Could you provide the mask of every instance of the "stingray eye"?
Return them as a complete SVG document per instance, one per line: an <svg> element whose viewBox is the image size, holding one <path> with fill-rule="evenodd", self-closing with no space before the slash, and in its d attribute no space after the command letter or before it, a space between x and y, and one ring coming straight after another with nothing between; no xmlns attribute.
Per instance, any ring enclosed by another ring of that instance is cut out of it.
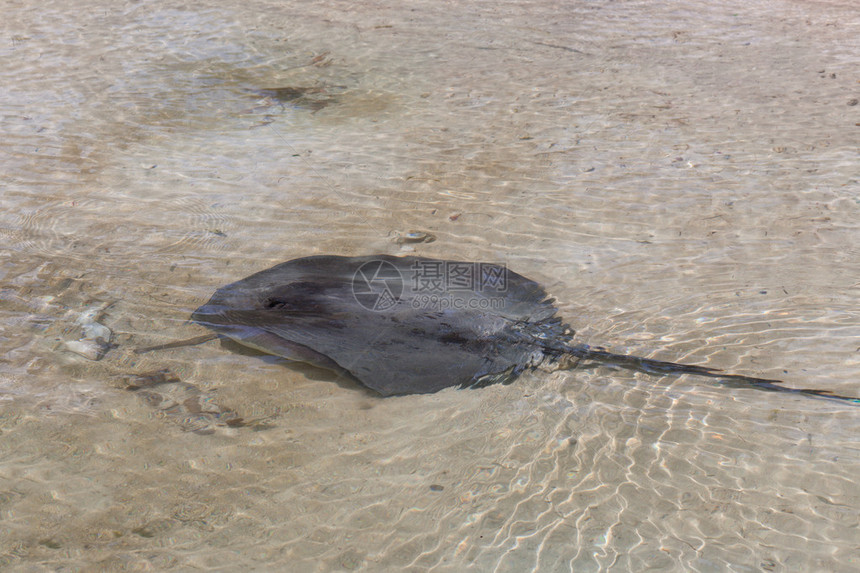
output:
<svg viewBox="0 0 860 573"><path fill-rule="evenodd" d="M287 302L284 300L276 298L268 298L265 303L265 307L269 309L281 309L287 306Z"/></svg>

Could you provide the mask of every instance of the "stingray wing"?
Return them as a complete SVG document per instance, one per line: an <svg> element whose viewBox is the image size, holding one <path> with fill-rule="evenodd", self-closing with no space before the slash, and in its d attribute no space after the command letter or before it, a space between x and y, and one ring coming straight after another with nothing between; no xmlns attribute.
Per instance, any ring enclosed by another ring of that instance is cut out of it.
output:
<svg viewBox="0 0 860 573"><path fill-rule="evenodd" d="M417 329L376 316L366 316L348 329L341 331L302 322L285 322L265 328L280 339L300 344L326 356L366 386L385 396L403 394L436 392L448 386L467 385L481 372L487 369L489 360L461 343L444 342Z"/></svg>

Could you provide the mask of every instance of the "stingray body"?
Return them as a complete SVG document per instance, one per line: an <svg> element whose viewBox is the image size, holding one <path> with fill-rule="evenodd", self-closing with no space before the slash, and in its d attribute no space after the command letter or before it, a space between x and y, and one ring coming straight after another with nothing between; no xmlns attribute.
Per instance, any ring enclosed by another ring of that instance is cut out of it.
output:
<svg viewBox="0 0 860 573"><path fill-rule="evenodd" d="M855 400L818 390L784 388L777 381L722 373L717 370L618 354L572 342L573 330L556 316L557 309L541 285L499 265L405 256L372 255L363 257L313 256L285 262L218 289L209 301L192 313L192 320L242 344L286 359L310 363L353 379L384 396L436 392L449 386L478 387L496 383L510 383L526 370L568 358L593 360L649 373L688 373L717 378L730 385L750 386L769 391L801 393L844 400Z"/></svg>

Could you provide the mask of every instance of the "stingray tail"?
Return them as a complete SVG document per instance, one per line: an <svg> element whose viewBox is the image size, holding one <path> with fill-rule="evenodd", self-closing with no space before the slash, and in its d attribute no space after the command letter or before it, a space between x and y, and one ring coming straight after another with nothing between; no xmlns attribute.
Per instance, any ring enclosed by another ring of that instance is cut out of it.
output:
<svg viewBox="0 0 860 573"><path fill-rule="evenodd" d="M661 361L629 355L615 354L599 348L595 348L582 344L572 346L566 345L563 350L563 354L579 359L590 360L603 364L613 365L648 374L690 374L712 378L719 379L723 385L733 388L754 388L762 391L799 394L851 403L860 405L860 398L841 395L825 390L803 388L801 389L784 387L781 380L767 379L725 373L719 369Z"/></svg>

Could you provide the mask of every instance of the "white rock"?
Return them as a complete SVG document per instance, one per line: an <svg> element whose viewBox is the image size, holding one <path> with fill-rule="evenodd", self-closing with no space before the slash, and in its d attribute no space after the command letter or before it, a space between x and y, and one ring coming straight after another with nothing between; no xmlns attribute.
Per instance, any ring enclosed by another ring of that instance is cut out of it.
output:
<svg viewBox="0 0 860 573"><path fill-rule="evenodd" d="M107 345L103 342L92 340L81 340L77 341L64 341L63 348L67 351L77 354L89 360L97 361L102 358L107 349Z"/></svg>

